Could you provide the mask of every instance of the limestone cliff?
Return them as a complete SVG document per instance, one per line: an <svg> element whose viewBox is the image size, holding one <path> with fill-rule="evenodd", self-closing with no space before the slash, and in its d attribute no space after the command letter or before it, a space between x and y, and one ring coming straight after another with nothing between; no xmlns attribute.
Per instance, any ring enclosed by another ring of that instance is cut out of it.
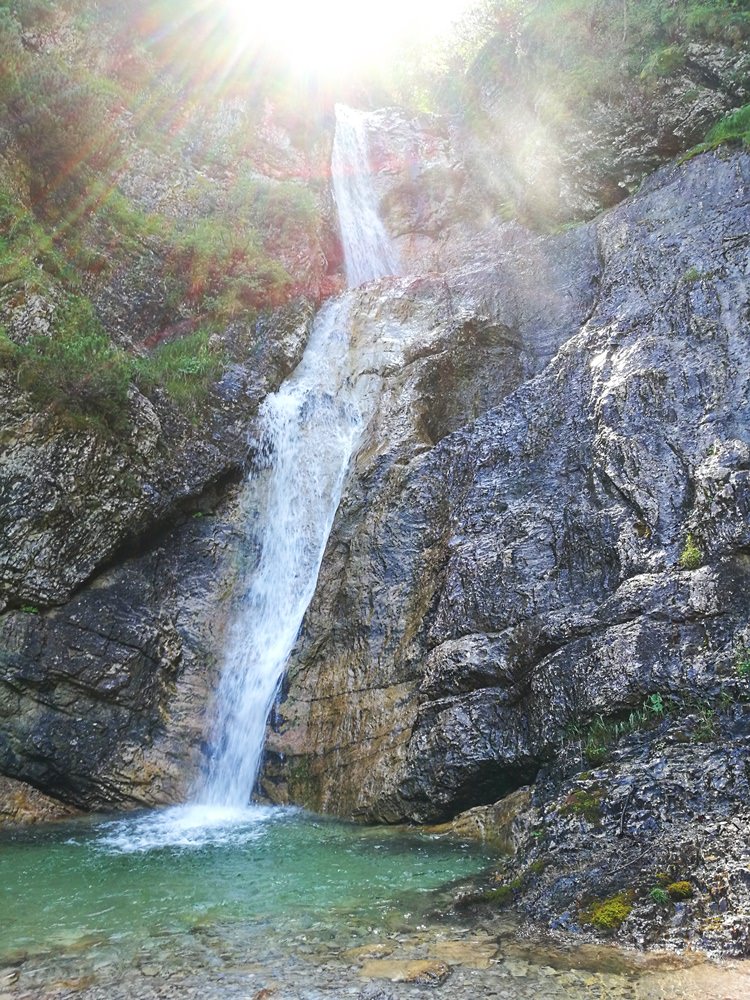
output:
<svg viewBox="0 0 750 1000"><path fill-rule="evenodd" d="M747 645L748 507L748 153L732 146L648 171L702 136L711 118L746 99L746 54L740 45L703 46L656 81L637 75L638 100L621 95L590 105L612 134L570 122L520 163L519 124L510 114L518 79L484 56L470 72L487 129L469 131L466 120L381 111L370 136L382 211L400 252L404 275L351 292L353 375L368 387L375 411L344 498L269 735L263 790L272 798L368 819L438 821L531 782L588 737L597 719L617 725L653 695L687 715L698 700L717 715L709 737L725 764L744 748ZM304 344L314 301L336 286L330 200L313 167L331 144L325 129L303 148L264 112L256 145L241 156L262 205L285 177L310 187L317 207L314 222L273 245L275 260L300 280L267 308L238 311L214 259L207 266L181 228L232 212L238 134L249 126L241 104L225 102L209 117L195 112L179 149L146 142L122 106L116 119L125 153L111 178L127 205L117 221L97 208L85 213L84 232L96 251L74 289L45 241L34 246L33 267L3 278L0 301L8 342L0 353L3 452L0 461L0 772L81 807L178 801L202 763L204 735L245 522L259 512L237 500L258 403L294 367ZM112 434L40 401L23 370L27 346L54 334L59 302L70 295L87 298L121 357L148 358L162 343L178 342L208 315L220 367L197 404L182 411L165 385L128 382L125 427ZM675 142L645 141L656 102L681 99L702 79ZM55 22L43 38L25 38L24 52L73 59L82 39ZM544 155L560 186L537 212L537 158ZM20 138L0 161L2 180L19 184ZM550 233L549 223L609 206L591 221ZM13 190L25 218L37 211L30 190ZM549 801L577 772L552 773ZM251 300L254 286L244 271L234 276ZM150 212L166 230L149 230ZM173 253L191 278L175 272Z"/></svg>
<svg viewBox="0 0 750 1000"><path fill-rule="evenodd" d="M748 446L747 277L748 153L713 153L658 171L635 196L595 222L560 236L535 237L513 224L502 227L472 263L439 276L370 292L356 337L373 339L395 322L425 331L418 347L388 374L388 417L374 425L341 508L318 588L292 662L271 745L291 798L318 808L382 819L439 819L527 782L564 744L569 727L639 705L650 692L716 698L723 682L733 682L747 642Z"/></svg>

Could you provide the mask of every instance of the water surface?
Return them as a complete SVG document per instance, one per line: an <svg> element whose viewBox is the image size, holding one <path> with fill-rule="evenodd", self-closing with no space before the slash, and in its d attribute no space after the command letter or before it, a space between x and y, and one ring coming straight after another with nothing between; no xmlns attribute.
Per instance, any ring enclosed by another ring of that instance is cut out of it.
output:
<svg viewBox="0 0 750 1000"><path fill-rule="evenodd" d="M741 967L686 966L684 960L638 957L600 946L568 947L522 939L513 915L449 915L450 905L461 885L488 872L495 859L482 848L405 830L361 827L286 809L212 810L185 807L121 819L98 819L4 831L0 836L0 992L7 988L14 1000L79 997L85 1000L139 1000L149 998L252 999L267 989L275 1000L325 1000L372 997L382 985L383 997L464 1000L486 997L511 1000L603 997L735 1000L750 995L750 979ZM431 984L402 981L418 961L443 972L443 981Z"/></svg>

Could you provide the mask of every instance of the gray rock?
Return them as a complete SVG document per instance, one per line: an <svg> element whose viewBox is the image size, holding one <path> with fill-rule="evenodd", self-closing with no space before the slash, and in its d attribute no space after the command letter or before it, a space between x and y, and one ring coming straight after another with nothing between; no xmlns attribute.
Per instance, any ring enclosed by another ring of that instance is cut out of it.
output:
<svg viewBox="0 0 750 1000"><path fill-rule="evenodd" d="M386 820L439 820L532 780L537 769L556 752L569 724L639 706L649 692L689 692L715 698L746 641L750 480L746 469L749 370L745 351L748 301L746 243L750 159L746 153L706 154L682 166L665 167L640 192L593 225L560 237L532 238L516 228L499 230L492 270L478 264L444 276L454 315L478 309L495 331L501 322L513 347L504 355L504 367L490 354L494 400L487 394L478 402L474 422L454 431L451 407L466 391L435 349L406 357L400 372L386 378L386 404L374 426L340 510L315 596L298 642L269 745L266 791L313 807ZM412 331L418 319L439 331L444 313L424 285L407 284L408 299L394 299L400 290L391 284L374 314L381 327L398 306ZM485 353L465 323L452 333L450 352L455 355L477 344L468 384L483 384ZM679 564L689 534L699 549L701 566L684 570ZM435 433L424 433L434 408L450 417ZM522 238L536 252L520 258ZM418 312L414 292L426 289Z"/></svg>

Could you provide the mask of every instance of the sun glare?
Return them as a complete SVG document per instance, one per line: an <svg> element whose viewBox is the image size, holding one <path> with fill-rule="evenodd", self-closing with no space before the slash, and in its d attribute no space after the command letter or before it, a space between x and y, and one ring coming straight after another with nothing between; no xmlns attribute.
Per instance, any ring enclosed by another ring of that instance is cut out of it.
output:
<svg viewBox="0 0 750 1000"><path fill-rule="evenodd" d="M452 24L471 4L471 0L372 0L366 3L347 0L266 0L262 4L239 0L221 0L227 5L238 32L249 43L267 44L302 72L325 76L334 76L371 68L394 55L405 42L428 42L449 31Z"/></svg>

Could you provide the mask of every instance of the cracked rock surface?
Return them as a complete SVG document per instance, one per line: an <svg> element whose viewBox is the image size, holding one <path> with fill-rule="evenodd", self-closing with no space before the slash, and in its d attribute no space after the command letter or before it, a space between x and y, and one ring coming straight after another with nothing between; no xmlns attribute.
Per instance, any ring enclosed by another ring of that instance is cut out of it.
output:
<svg viewBox="0 0 750 1000"><path fill-rule="evenodd" d="M555 753L569 725L637 707L649 693L717 695L749 641L747 605L750 484L750 368L748 364L750 156L739 152L710 154L656 172L636 195L591 224L556 237L532 237L516 226L500 227L495 244L473 262L442 275L449 302L413 280L369 292L374 306L354 336L365 337L372 316L381 336L392 316L430 329L431 349L402 357L384 395L388 421L375 418L333 529L316 594L303 626L270 738L264 789L274 798L370 819L436 821L526 784ZM471 398L474 422L460 422ZM438 332L450 325L444 349Z"/></svg>

